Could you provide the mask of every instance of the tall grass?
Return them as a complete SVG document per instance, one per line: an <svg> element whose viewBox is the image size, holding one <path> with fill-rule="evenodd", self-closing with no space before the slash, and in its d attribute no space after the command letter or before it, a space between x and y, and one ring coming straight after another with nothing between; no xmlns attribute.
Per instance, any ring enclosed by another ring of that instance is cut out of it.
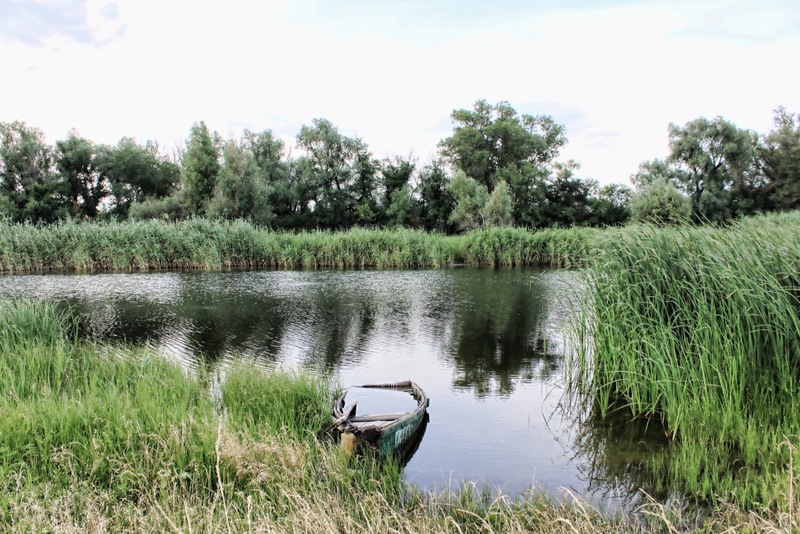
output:
<svg viewBox="0 0 800 534"><path fill-rule="evenodd" d="M481 230L462 236L449 236L412 230L376 230L356 229L345 232L320 232L283 233L260 229L244 221L228 222L193 219L176 223L158 221L81 223L68 221L46 226L0 222L0 272L64 271L68 272L131 271L159 269L284 268L437 268L460 264L503 266L557 266L580 265L590 255L589 248L598 230L577 229L530 231L522 229L504 228Z"/></svg>
<svg viewBox="0 0 800 534"><path fill-rule="evenodd" d="M321 424L329 422L329 405L334 393L329 382L305 376L239 366L227 371L220 399L209 394L210 379L187 374L158 357L140 349L97 346L74 340L70 319L44 303L4 302L0 308L0 507L0 530L12 532L105 532L109 531L198 532L622 532L702 528L783 528L797 520L796 514L749 514L727 507L699 523L659 504L649 503L640 509L640 519L606 516L568 494L563 502L533 492L513 503L501 498L490 500L468 486L458 493L426 494L401 487L398 469L366 459L349 459L317 435Z"/></svg>
<svg viewBox="0 0 800 534"><path fill-rule="evenodd" d="M576 379L593 400L600 418L617 409L634 418L659 418L675 441L669 455L653 461L653 469L665 475L669 486L708 500L722 495L744 506L763 504L780 507L790 463L797 464L800 457L788 444L797 444L800 432L800 215L764 217L743 221L728 228L695 227L675 228L633 227L599 244L599 259L587 275L588 299L583 325L583 350Z"/></svg>

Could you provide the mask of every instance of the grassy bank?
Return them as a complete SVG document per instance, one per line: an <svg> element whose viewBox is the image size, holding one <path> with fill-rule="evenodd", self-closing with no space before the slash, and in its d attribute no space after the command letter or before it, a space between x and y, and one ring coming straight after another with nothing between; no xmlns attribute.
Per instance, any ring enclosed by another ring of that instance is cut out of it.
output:
<svg viewBox="0 0 800 534"><path fill-rule="evenodd" d="M568 266L580 264L589 256L588 249L598 231L590 229L576 229L529 231L523 229L503 228L482 230L459 236L448 236L409 230L352 230L345 232L278 233L261 229L243 221L225 222L195 219L172 224L158 221L115 223L88 223L64 222L48 226L0 222L0 272L69 272L136 271L154 269L287 268L295 269L342 268L437 268L460 264L502 266Z"/></svg>
<svg viewBox="0 0 800 534"><path fill-rule="evenodd" d="M576 382L583 384L599 418L616 409L632 418L661 419L675 442L669 453L652 460L653 475L664 486L714 501L720 496L746 507L765 505L780 510L796 504L790 496L799 480L795 474L800 458L797 447L800 442L800 215L793 214L744 220L728 228L672 228L632 227L597 246L600 253L595 269L587 272L588 299L582 353Z"/></svg>
<svg viewBox="0 0 800 534"><path fill-rule="evenodd" d="M643 507L640 520L606 517L578 501L562 504L536 493L516 502L485 501L469 490L456 494L427 495L402 488L397 469L367 460L349 460L319 434L329 421L328 407L334 393L329 382L275 371L267 373L247 367L227 368L220 395L209 395L209 378L186 373L145 350L100 347L73 340L71 322L45 303L4 303L0 311L0 480L0 524L3 531L105 532L110 531L189 532L624 532L701 527L712 531L728 527L781 527L793 518L789 515L752 516L727 507L700 523L686 521L658 504Z"/></svg>

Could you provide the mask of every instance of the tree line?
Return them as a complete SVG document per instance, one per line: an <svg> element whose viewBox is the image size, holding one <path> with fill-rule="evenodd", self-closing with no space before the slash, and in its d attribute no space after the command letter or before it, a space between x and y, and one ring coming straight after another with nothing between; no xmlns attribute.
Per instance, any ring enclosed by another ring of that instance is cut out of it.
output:
<svg viewBox="0 0 800 534"><path fill-rule="evenodd" d="M776 109L775 129L762 137L722 119L696 119L683 126L669 125L670 154L667 159L644 162L631 180L636 190L618 183L600 187L596 181L577 177L578 163L556 161L567 140L565 127L548 116L520 115L505 101L493 105L481 99L470 109L452 111L453 133L440 142L438 157L422 165L414 157L375 158L363 140L343 135L328 119L317 119L302 127L295 140L302 155L290 158L284 143L269 130L257 133L245 130L237 139L224 139L201 122L193 125L185 144L170 156L156 143L123 138L115 145L98 145L74 132L48 146L41 131L22 122L0 123L0 217L16 221L51 222L70 217L83 220L156 218L170 220L199 216L214 219L247 219L258 225L278 229L345 229L353 227L408 227L450 233L492 226L518 225L531 228L622 225L630 219L668 221L692 218L699 221L719 221L756 212L795 209L800 201L800 116Z"/></svg>

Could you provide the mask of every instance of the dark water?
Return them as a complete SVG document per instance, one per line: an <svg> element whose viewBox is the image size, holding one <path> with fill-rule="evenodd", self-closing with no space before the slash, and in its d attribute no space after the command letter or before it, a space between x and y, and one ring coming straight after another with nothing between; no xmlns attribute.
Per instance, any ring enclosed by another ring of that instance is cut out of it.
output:
<svg viewBox="0 0 800 534"><path fill-rule="evenodd" d="M628 504L637 487L648 484L640 466L660 444L652 430L628 425L582 425L572 411L563 409L565 333L577 274L567 271L463 269L431 271L290 271L0 276L0 297L46 298L70 305L81 315L83 334L101 340L148 343L186 367L225 365L240 357L260 363L330 373L343 385L414 379L431 398L430 421L419 449L406 467L406 478L419 487L429 489L457 488L466 481L514 496L534 486L561 495L564 487L601 505Z"/></svg>

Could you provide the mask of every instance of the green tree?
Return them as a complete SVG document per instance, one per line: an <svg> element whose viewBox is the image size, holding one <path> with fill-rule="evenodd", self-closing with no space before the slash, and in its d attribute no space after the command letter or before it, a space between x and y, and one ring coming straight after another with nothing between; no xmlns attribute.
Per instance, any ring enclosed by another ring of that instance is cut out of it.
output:
<svg viewBox="0 0 800 534"><path fill-rule="evenodd" d="M589 203L591 214L590 221L590 225L595 226L614 226L621 225L627 222L631 218L630 200L633 193L630 187L619 184L609 184L599 189L597 196L590 198Z"/></svg>
<svg viewBox="0 0 800 534"><path fill-rule="evenodd" d="M56 142L56 167L61 177L66 183L71 204L71 216L93 219L97 216L99 205L109 193L106 181L98 170L94 144L86 138L79 137L73 130L66 140L60 140Z"/></svg>
<svg viewBox="0 0 800 534"><path fill-rule="evenodd" d="M254 133L246 130L243 135L242 142L243 147L255 164L256 180L259 185L260 193L266 196L266 202L261 205L262 209L269 208L271 215L271 225L283 228L298 228L310 226L310 221L304 220L309 217L309 203L312 197L313 184L308 181L309 177L300 172L300 167L285 160L285 143L275 136L271 130Z"/></svg>
<svg viewBox="0 0 800 534"><path fill-rule="evenodd" d="M274 225L279 228L290 229L309 229L315 226L312 208L314 199L317 194L317 189L313 179L313 172L307 168L311 162L306 158L299 158L298 160L288 161L285 166L285 173L270 183L269 195L270 205L275 215Z"/></svg>
<svg viewBox="0 0 800 534"><path fill-rule="evenodd" d="M397 224L393 215L389 215L390 210L395 212L398 210L392 210L392 200L396 192L402 189L404 192L396 197L404 203L404 206L399 209L404 210L406 207L407 199L405 193L411 194L411 189L409 185L414 173L416 165L414 160L411 157L405 158L397 156L393 159L386 158L382 161L380 171L381 177L380 190L381 188L380 200L381 198L380 207L381 214L379 221L389 224Z"/></svg>
<svg viewBox="0 0 800 534"><path fill-rule="evenodd" d="M368 218L374 217L378 163L373 160L366 145L359 139L346 137L338 132L331 122L325 119L314 119L312 126L303 126L297 137L297 145L308 154L298 162L298 169L303 175L303 182L310 186L312 193L309 201L313 206L314 221L315 225L327 228L347 228L357 223L369 223Z"/></svg>
<svg viewBox="0 0 800 534"><path fill-rule="evenodd" d="M591 218L590 199L597 185L594 181L582 180L575 176L575 171L581 167L577 162L571 160L565 163L554 163L555 172L553 176L544 183L544 202L537 211L537 226L542 227L555 226L566 227L577 225L587 224Z"/></svg>
<svg viewBox="0 0 800 534"><path fill-rule="evenodd" d="M676 224L688 221L692 213L692 207L690 199L679 191L673 183L662 177L652 181L634 193L630 201L630 207L632 219L639 222L650 222L660 224Z"/></svg>
<svg viewBox="0 0 800 534"><path fill-rule="evenodd" d="M183 205L177 197L175 195L157 198L149 198L131 203L128 213L128 218L132 220L144 220L153 219L169 221L174 221L185 218L187 215Z"/></svg>
<svg viewBox="0 0 800 534"><path fill-rule="evenodd" d="M512 214L515 223L522 226L530 227L549 226L549 224L541 220L541 215L547 202L548 179L552 174L550 168L538 167L526 163L518 167L509 167L499 170L496 175L497 179L508 184L513 203Z"/></svg>
<svg viewBox="0 0 800 534"><path fill-rule="evenodd" d="M268 201L267 191L267 184L260 179L257 166L255 160L241 142L234 140L229 140L223 144L222 155L223 162L217 180L213 200L208 204L207 212L210 217L229 219L249 219L256 224L268 225L273 217Z"/></svg>
<svg viewBox="0 0 800 534"><path fill-rule="evenodd" d="M713 122L703 118L696 119L681 127L670 123L669 134L671 152L668 160L681 172L679 176L680 184L689 196L695 217L702 220L719 221L734 215L751 213L757 208L752 200L756 197L758 175L755 171L756 137L754 133L741 129L718 116Z"/></svg>
<svg viewBox="0 0 800 534"><path fill-rule="evenodd" d="M446 172L440 160L434 159L430 164L426 165L420 170L418 178L419 182L417 190L420 200L420 214L421 222L426 230L430 231L449 232L453 230L453 226L450 222L450 216L455 206L456 201L448 186L449 180Z"/></svg>
<svg viewBox="0 0 800 534"><path fill-rule="evenodd" d="M201 121L192 126L182 161L181 183L182 183L181 197L188 213L192 215L204 215L213 195L220 169L219 150L212 138L211 134L205 123Z"/></svg>
<svg viewBox="0 0 800 534"><path fill-rule="evenodd" d="M71 205L70 214L74 217L93 219L97 217L100 205L110 193L108 182L99 170L97 155L94 143L72 131L65 140L56 141L56 168L66 186Z"/></svg>
<svg viewBox="0 0 800 534"><path fill-rule="evenodd" d="M392 226L415 227L420 224L419 207L417 200L414 197L411 188L409 184L405 184L393 191L390 200L386 213L387 225Z"/></svg>
<svg viewBox="0 0 800 534"><path fill-rule="evenodd" d="M765 179L764 192L766 209L773 210L790 210L800 208L800 114L789 113L784 107L780 107L775 110L774 124L775 128L764 137L762 142L759 146L758 153L761 167Z"/></svg>
<svg viewBox="0 0 800 534"><path fill-rule="evenodd" d="M477 229L483 225L483 210L489 198L489 194L485 186L467 175L462 169L455 172L447 187L455 199L455 207L450 216L450 222L463 231L467 231Z"/></svg>
<svg viewBox="0 0 800 534"><path fill-rule="evenodd" d="M482 217L484 222L484 226L509 226L513 224L513 202L510 193L510 189L505 181L500 181L496 185L494 190L489 197L486 203L482 209Z"/></svg>
<svg viewBox="0 0 800 534"><path fill-rule="evenodd" d="M68 215L68 195L66 187L55 171L53 149L45 143L42 132L21 122L0 123L0 204L4 213L16 221L26 220L51 222Z"/></svg>
<svg viewBox="0 0 800 534"><path fill-rule="evenodd" d="M565 128L548 116L519 115L507 102L501 102L493 106L484 100L480 100L475 103L473 110L459 109L452 112L451 117L456 125L452 136L441 141L440 145L443 155L454 167L462 170L491 192L497 183L496 174L499 169L518 168L527 163L536 168L549 165L558 155L561 147L566 143Z"/></svg>
<svg viewBox="0 0 800 534"><path fill-rule="evenodd" d="M656 181L660 181L667 180L677 186L685 181L680 171L668 162L660 159L656 159L651 161L647 161L640 164L637 172L629 178L631 182L637 190L639 190Z"/></svg>
<svg viewBox="0 0 800 534"><path fill-rule="evenodd" d="M96 155L96 165L100 174L109 185L112 198L111 212L122 217L127 217L132 204L165 197L173 194L180 178L180 168L162 155L156 143L148 142L144 145L138 145L134 139L125 137L121 139L116 146L99 146Z"/></svg>

